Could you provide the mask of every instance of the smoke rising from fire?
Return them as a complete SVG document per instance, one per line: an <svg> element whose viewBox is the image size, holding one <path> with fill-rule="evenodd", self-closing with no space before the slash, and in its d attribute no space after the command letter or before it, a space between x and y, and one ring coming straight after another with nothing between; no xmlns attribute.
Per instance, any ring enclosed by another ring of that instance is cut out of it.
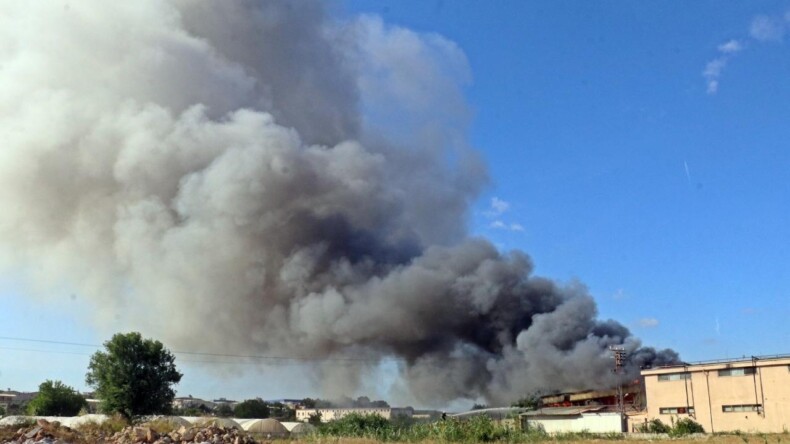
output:
<svg viewBox="0 0 790 444"><path fill-rule="evenodd" d="M464 54L448 39L387 25L371 15L337 22L317 2L228 2L151 0L130 2L6 2L0 5L0 203L0 243L5 264L26 271L43 290L71 285L95 305L97 319L109 319L159 338L171 347L318 358L334 357L397 358L406 389L417 401L434 404L464 397L504 402L530 391L604 387L614 383L607 346L622 343L634 356L628 369L632 377L639 365L676 359L675 352L646 349L618 322L597 320L595 303L581 284L563 285L532 275L532 261L522 252L501 253L487 241L466 236L467 211L488 179L483 165L461 137L469 114L460 89L470 79ZM354 387L366 369L336 371L317 364L321 377Z"/></svg>

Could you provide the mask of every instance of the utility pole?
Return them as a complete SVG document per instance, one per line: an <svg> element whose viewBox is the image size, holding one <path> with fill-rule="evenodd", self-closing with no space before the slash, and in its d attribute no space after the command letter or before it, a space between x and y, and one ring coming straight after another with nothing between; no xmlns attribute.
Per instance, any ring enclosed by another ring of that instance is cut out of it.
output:
<svg viewBox="0 0 790 444"><path fill-rule="evenodd" d="M610 346L609 349L613 354L614 362L615 363L613 371L616 375L620 375L622 372L623 365L626 355L625 349L621 346ZM625 410L623 390L621 382L618 377L617 394L617 408L620 413L622 418L625 414Z"/></svg>

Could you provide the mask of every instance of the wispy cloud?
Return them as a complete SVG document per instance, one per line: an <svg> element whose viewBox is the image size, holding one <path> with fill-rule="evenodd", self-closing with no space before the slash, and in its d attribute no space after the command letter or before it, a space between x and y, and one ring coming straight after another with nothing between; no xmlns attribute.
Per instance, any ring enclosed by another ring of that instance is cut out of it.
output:
<svg viewBox="0 0 790 444"><path fill-rule="evenodd" d="M612 296L612 298L616 300L621 300L626 299L629 297L627 293L623 290L625 289L619 288Z"/></svg>
<svg viewBox="0 0 790 444"><path fill-rule="evenodd" d="M719 79L730 58L735 54L743 50L743 45L739 40L732 39L718 46L717 49L719 56L707 63L702 75L706 79L707 87L707 93L712 95L718 92L719 84Z"/></svg>
<svg viewBox="0 0 790 444"><path fill-rule="evenodd" d="M660 321L654 318L643 318L638 321L639 326L645 328L654 328L658 326L659 326Z"/></svg>
<svg viewBox="0 0 790 444"><path fill-rule="evenodd" d="M511 207L510 203L497 197L493 197L490 202L489 208L482 213L489 219L495 219L490 222L489 227L494 229L511 231L516 232L522 232L526 229L519 223L515 223L511 222L507 223L499 217L506 213Z"/></svg>
<svg viewBox="0 0 790 444"><path fill-rule="evenodd" d="M490 225L491 228L500 229L505 229L508 227L507 226L504 222L500 220L495 220L497 221L493 221Z"/></svg>
<svg viewBox="0 0 790 444"><path fill-rule="evenodd" d="M485 215L490 218L494 218L501 215L507 211L508 211L510 207L510 203L494 196L491 200L489 209L484 212Z"/></svg>
<svg viewBox="0 0 790 444"><path fill-rule="evenodd" d="M786 29L786 20L765 15L758 15L751 21L749 32L750 36L756 40L764 42L765 41L780 41L783 39Z"/></svg>
<svg viewBox="0 0 790 444"><path fill-rule="evenodd" d="M520 224L516 223L506 223L501 220L495 220L489 225L491 228L511 231L520 232L525 231L524 227Z"/></svg>
<svg viewBox="0 0 790 444"><path fill-rule="evenodd" d="M717 56L706 64L702 74L706 82L706 92L710 95L714 95L719 91L720 79L731 58L736 54L746 49L749 41L756 43L773 42L781 42L785 34L790 28L790 11L783 16L771 15L758 15L752 18L748 32L749 37L741 40L731 39L717 46Z"/></svg>
<svg viewBox="0 0 790 444"><path fill-rule="evenodd" d="M743 48L742 43L737 40L733 39L722 44L717 47L718 51L724 54L730 54L740 52Z"/></svg>

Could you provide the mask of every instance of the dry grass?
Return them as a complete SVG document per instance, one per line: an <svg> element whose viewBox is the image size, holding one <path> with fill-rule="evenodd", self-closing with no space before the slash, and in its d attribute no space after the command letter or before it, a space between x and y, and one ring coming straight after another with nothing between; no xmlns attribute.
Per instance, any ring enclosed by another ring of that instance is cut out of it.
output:
<svg viewBox="0 0 790 444"><path fill-rule="evenodd" d="M775 434L707 434L701 437L650 439L631 439L627 438L618 440L606 439L598 439L560 440L549 437L534 442L549 443L576 444L610 444L615 441L632 444L666 442L666 444L790 444L790 434L786 433ZM279 443L302 444L383 444L380 441L362 438L342 438L323 437L298 440L280 440ZM449 444L442 441L424 440L419 444ZM386 444L415 444L412 442L389 442Z"/></svg>
<svg viewBox="0 0 790 444"><path fill-rule="evenodd" d="M74 428L86 436L110 436L122 430L129 425L128 421L119 416L113 416L102 422L89 421Z"/></svg>

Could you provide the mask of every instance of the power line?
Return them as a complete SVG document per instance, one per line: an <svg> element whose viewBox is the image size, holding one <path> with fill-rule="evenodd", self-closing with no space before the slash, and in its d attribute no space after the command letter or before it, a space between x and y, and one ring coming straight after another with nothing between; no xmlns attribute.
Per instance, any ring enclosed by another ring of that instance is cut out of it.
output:
<svg viewBox="0 0 790 444"><path fill-rule="evenodd" d="M224 353L219 353L195 351L171 350L171 352L178 355L249 359L276 361L274 362L267 362L266 365L289 365L293 363L321 362L356 363L380 363L383 358L335 357L311 358L309 357L294 357L270 355L248 355ZM37 343L86 347L98 349L104 345L75 342L61 341L45 339L0 336L0 340ZM246 362L232 361L182 360L182 362L229 364L257 364L253 362ZM60 353L57 351L38 350L26 349L17 349L21 351L36 351L48 353ZM459 359L454 357L449 357L450 360ZM83 353L72 352L69 354L81 354ZM5 347L0 347L6 349L12 349Z"/></svg>

